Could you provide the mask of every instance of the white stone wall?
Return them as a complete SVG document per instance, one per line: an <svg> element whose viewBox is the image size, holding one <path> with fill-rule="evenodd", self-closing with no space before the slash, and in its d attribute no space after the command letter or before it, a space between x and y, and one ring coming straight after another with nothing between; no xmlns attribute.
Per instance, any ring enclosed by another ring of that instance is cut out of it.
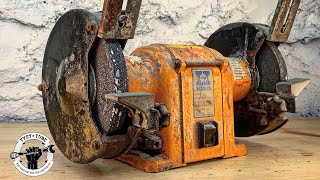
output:
<svg viewBox="0 0 320 180"><path fill-rule="evenodd" d="M59 17L68 10L78 8L86 9L93 12L102 10L102 0L0 0L0 121L38 121L45 120L40 92L38 92L37 87L41 80L41 69L43 55L47 39L52 28ZM192 0L185 1L176 0L144 0L140 14L135 39L128 42L125 52L127 54L139 46L155 43L176 43L203 44L210 35L221 26L236 21L243 21L270 24L277 0ZM290 78L296 77L311 78L311 83L299 98L298 116L320 116L319 107L320 96L317 92L320 88L320 4L320 0L302 0L295 24L288 43L279 46L287 64Z"/></svg>

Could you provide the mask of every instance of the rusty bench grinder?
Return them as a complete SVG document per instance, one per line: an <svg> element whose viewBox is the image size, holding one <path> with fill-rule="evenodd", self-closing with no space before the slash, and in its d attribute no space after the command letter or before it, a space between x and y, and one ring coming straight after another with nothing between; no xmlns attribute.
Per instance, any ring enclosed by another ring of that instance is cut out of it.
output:
<svg viewBox="0 0 320 180"><path fill-rule="evenodd" d="M284 125L288 119L284 112L295 112L295 99L308 83L307 79L297 79L287 80L287 72L285 63L277 47L279 43L287 40L300 0L280 0L271 26L247 23L235 23L224 26L212 34L204 46L186 45L158 44L138 48L125 58L122 51L127 40L133 38L142 0L128 0L127 4L117 0L105 0L102 12L94 13L83 10L72 10L64 14L56 23L48 40L43 61L42 82L38 88L42 91L44 107L48 125L53 138L60 151L70 160L77 163L89 163L98 158L115 158L147 172L157 172L183 166L189 163L215 158L226 158L247 155L246 145L235 143L235 137L245 137L270 133Z"/></svg>

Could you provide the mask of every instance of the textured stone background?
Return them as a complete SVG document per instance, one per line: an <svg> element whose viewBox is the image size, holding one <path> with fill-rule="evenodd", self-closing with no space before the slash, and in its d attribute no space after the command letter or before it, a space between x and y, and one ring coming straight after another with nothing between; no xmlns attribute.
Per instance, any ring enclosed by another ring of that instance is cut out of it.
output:
<svg viewBox="0 0 320 180"><path fill-rule="evenodd" d="M59 17L68 10L78 8L86 9L93 12L101 10L103 0L1 0L0 7L0 121L38 121L45 120L43 111L41 95L36 88L41 80L41 69L43 55L47 39L52 28ZM237 21L244 21L270 24L277 0L190 0L186 1L174 0L144 0L140 15L135 39L129 41L125 53L127 54L137 47L154 43L176 43L203 44L213 31L226 24ZM320 97L319 93L320 85L320 59L320 0L302 0L298 14L288 43L279 46L287 64L290 78L296 77L311 78L311 83L298 99L300 103L298 116L320 116Z"/></svg>

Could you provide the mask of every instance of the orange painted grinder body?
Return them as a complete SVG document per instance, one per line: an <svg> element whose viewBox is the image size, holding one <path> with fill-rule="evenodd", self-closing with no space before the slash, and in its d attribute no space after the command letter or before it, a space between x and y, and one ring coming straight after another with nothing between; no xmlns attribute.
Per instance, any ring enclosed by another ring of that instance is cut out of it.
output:
<svg viewBox="0 0 320 180"><path fill-rule="evenodd" d="M235 60L231 63L223 56L218 52L210 48L202 46L172 45L152 45L139 48L130 55L126 57L126 63L128 74L129 92L147 92L155 95L155 101L166 105L170 113L170 121L169 126L156 133L163 141L162 153L168 158L143 158L143 153L134 153L130 152L120 156L119 159L147 172L156 172L171 168L183 166L188 163L220 157L225 158L246 155L247 151L243 144L236 145L235 141L233 117L233 102L243 99L249 91L251 86L251 79L246 64L239 60ZM218 137L217 142L214 146L203 147L199 147L199 133L198 127L199 123L214 122L216 123ZM200 80L202 73L206 85L196 84L202 81ZM233 74L232 65L235 70L238 74ZM207 89L198 89L203 87Z"/></svg>
<svg viewBox="0 0 320 180"><path fill-rule="evenodd" d="M42 81L38 89L42 91L44 108L49 129L54 140L61 153L71 161L82 164L89 163L99 158L116 158L146 172L157 172L183 166L190 163L215 158L226 158L247 155L247 150L243 144L236 144L235 137L245 137L273 132L288 122L284 112L296 112L295 99L310 80L296 79L288 80L285 63L275 43L267 40L267 26L247 23L232 23L221 28L211 35L204 46L188 45L169 45L157 44L138 48L125 58L122 51L126 40L98 38L99 14L81 10L71 10L63 15L57 22L48 39L43 62ZM121 33L128 32L125 27Z"/></svg>

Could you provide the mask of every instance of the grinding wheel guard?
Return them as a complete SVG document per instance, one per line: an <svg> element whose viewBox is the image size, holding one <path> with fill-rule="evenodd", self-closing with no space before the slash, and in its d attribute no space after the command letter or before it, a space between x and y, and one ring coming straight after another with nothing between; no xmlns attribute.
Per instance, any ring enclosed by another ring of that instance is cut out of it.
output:
<svg viewBox="0 0 320 180"><path fill-rule="evenodd" d="M53 138L61 152L69 159L74 162L81 163L87 163L96 159L96 153L91 146L91 142L95 139L100 139L99 134L94 122L91 118L90 111L90 107L88 95L88 54L96 36L98 25L94 17L90 12L83 10L73 10L66 13L58 20L51 33L48 40L43 61L42 80L42 91L44 107L49 128Z"/></svg>
<svg viewBox="0 0 320 180"><path fill-rule="evenodd" d="M266 134L276 130L285 124L289 120L284 112L295 112L295 100L297 96L287 95L291 93L278 92L281 86L283 91L290 91L294 87L299 87L300 93L309 81L305 79L287 81L287 71L285 62L278 48L276 43L267 40L270 27L266 25L240 22L225 25L212 34L206 42L205 46L212 48L222 53L225 57L238 58L245 62L249 66L252 81L252 85L251 89L247 95L243 100L234 103L235 136L240 137L246 137L261 134Z"/></svg>
<svg viewBox="0 0 320 180"><path fill-rule="evenodd" d="M95 99L103 93L109 93L127 90L127 79L123 56L120 44L114 40L112 42L105 40L99 41L104 43L101 47L106 47L116 55L110 58L108 62L113 62L112 58L117 58L117 64L111 63L113 76L120 75L124 78L118 78L118 84L112 83L111 90L105 89L98 84L96 85L95 79L98 81L106 77L100 71L95 68L95 64L91 65L89 59L91 49L96 46L97 42L96 36L98 30L99 18L94 14L84 10L77 9L67 12L58 20L49 36L44 56L42 74L42 83L38 89L42 91L44 108L49 128L53 138L59 149L69 160L78 163L88 163L98 158L105 157L112 157L120 155L125 150L129 143L127 135L121 136L116 135L107 137L105 133L117 131L122 124L125 115L112 118L111 122L103 127L101 122L107 122L107 119L93 118L91 110L96 102ZM111 104L107 102L101 105L105 106L108 105L111 109L118 106L115 103ZM104 61L96 59L100 57L90 57L98 62ZM122 70L121 72L117 71L116 66ZM117 89L118 85L125 89ZM120 55L115 53L117 51L122 53Z"/></svg>

